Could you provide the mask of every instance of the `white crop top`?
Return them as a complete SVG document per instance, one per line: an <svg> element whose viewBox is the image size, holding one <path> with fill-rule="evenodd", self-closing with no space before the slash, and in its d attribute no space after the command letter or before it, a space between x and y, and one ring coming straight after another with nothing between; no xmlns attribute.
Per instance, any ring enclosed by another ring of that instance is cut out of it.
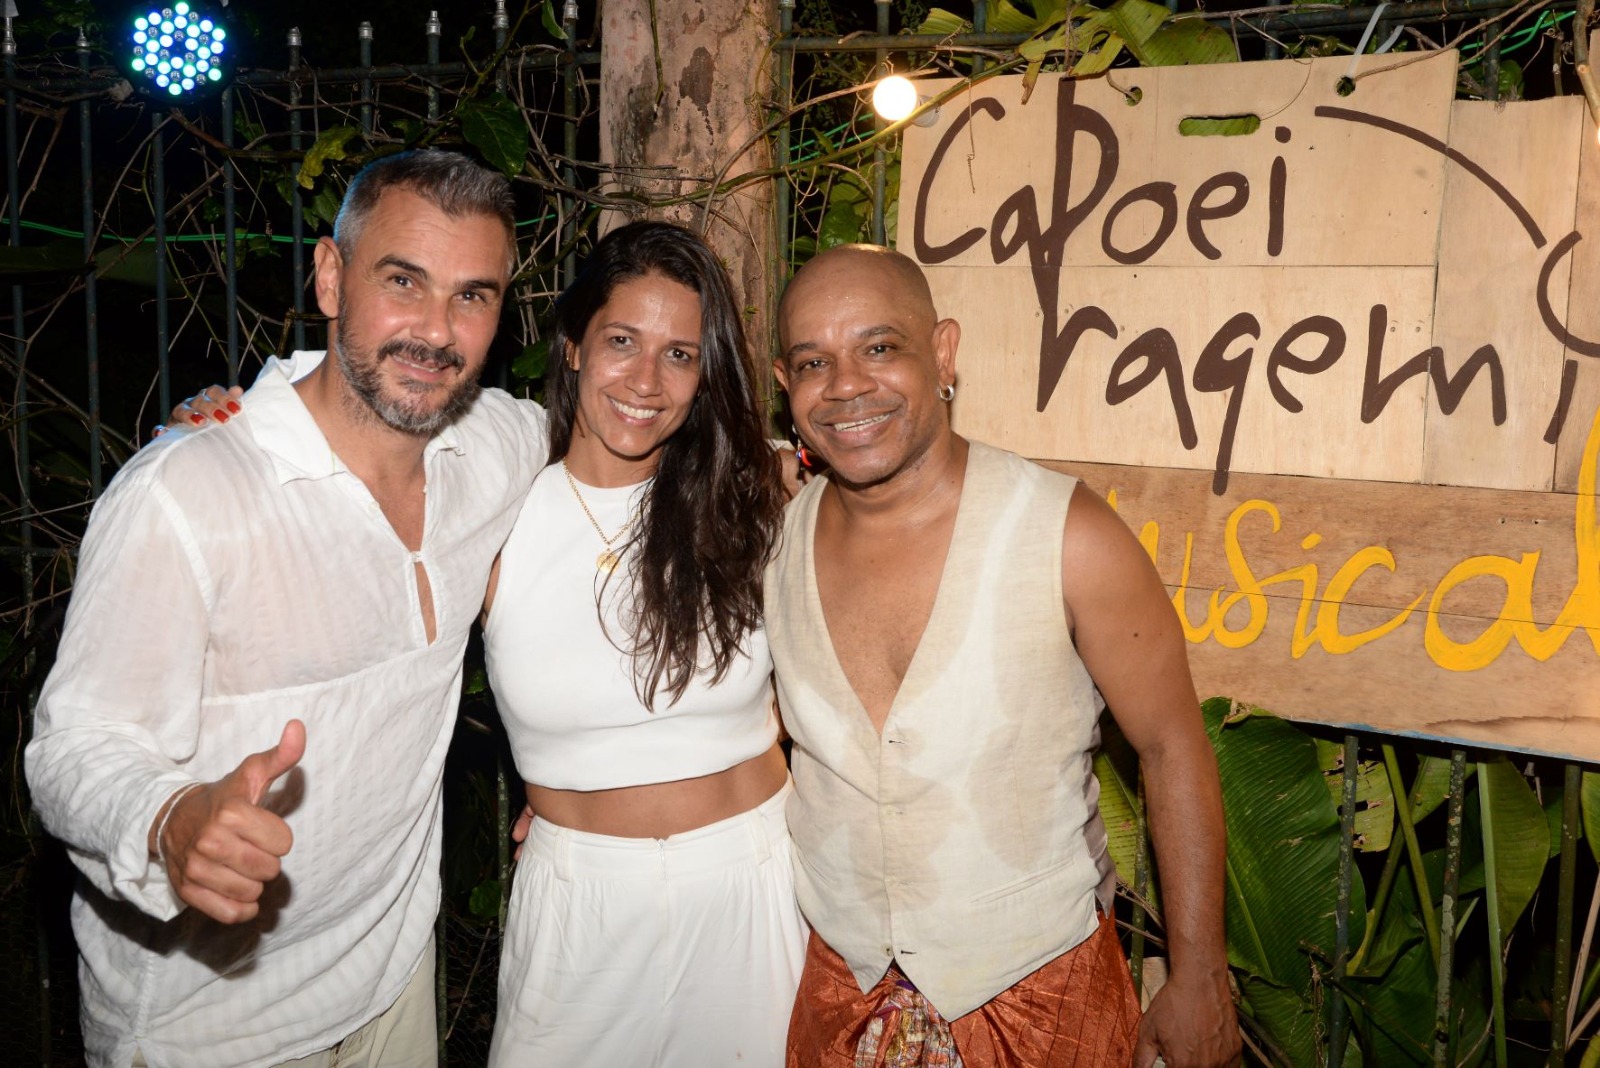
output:
<svg viewBox="0 0 1600 1068"><path fill-rule="evenodd" d="M570 488L563 465L557 463L539 473L502 552L498 584L484 635L487 670L520 776L528 782L555 789L599 790L680 780L720 772L767 751L778 737L770 683L771 661L764 630L757 628L718 686L710 687L706 673L697 676L674 705L659 696L653 713L639 702L630 660L607 635L625 645L629 641L621 612L631 603L627 554L604 588L605 631L596 610L596 593L606 576L597 570L597 557L606 548ZM578 484L586 504L608 537L624 526L648 483L622 488L596 488Z"/></svg>

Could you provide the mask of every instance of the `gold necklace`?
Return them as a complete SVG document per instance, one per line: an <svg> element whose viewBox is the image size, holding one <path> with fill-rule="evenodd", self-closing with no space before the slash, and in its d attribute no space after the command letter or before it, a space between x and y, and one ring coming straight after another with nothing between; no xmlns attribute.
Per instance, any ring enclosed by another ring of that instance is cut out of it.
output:
<svg viewBox="0 0 1600 1068"><path fill-rule="evenodd" d="M563 470L570 488L580 507L605 546L604 550L596 558L597 571L608 574L612 573L620 563L620 554L612 546L630 529L639 514L637 508L616 533L608 537L603 530L587 504L567 466L563 461Z"/></svg>

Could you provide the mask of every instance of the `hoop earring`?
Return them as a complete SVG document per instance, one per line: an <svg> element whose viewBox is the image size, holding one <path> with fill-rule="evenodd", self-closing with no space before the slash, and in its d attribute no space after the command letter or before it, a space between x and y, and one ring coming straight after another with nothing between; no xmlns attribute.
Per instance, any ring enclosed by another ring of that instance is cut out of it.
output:
<svg viewBox="0 0 1600 1068"><path fill-rule="evenodd" d="M952 402L956 394L956 386L952 383L940 385L937 390L936 394L939 400L946 403Z"/></svg>
<svg viewBox="0 0 1600 1068"><path fill-rule="evenodd" d="M808 472L814 470L816 465L815 458L810 455L804 442L800 435L796 426L791 421L791 427L796 443L796 458L800 466Z"/></svg>

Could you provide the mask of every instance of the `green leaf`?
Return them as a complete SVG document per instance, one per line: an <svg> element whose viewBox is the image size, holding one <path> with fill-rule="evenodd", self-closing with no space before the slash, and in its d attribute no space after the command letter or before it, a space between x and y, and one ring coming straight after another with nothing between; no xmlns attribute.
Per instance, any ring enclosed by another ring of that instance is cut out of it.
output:
<svg viewBox="0 0 1600 1068"><path fill-rule="evenodd" d="M331 128L325 131L307 151L296 177L302 188L310 190L318 177L322 176L328 160L342 160L347 158L346 144L360 132L357 127L345 125Z"/></svg>
<svg viewBox="0 0 1600 1068"><path fill-rule="evenodd" d="M475 667L467 673L463 688L464 694L470 696L482 693L487 689L486 671L481 667Z"/></svg>
<svg viewBox="0 0 1600 1068"><path fill-rule="evenodd" d="M1389 970L1400 955L1416 943L1424 941L1426 934L1421 916L1415 881L1409 864L1401 864L1396 870L1392 887L1383 914L1374 920L1377 926L1372 936L1364 959L1353 973L1369 977L1380 976ZM1430 887L1441 885L1445 851L1441 849L1423 855L1423 868Z"/></svg>
<svg viewBox="0 0 1600 1068"><path fill-rule="evenodd" d="M1137 817L1137 796L1103 752L1094 757L1094 771L1100 786L1099 809L1108 837L1108 850L1114 862L1120 879L1130 886L1135 884L1138 852Z"/></svg>
<svg viewBox="0 0 1600 1068"><path fill-rule="evenodd" d="M1544 813L1526 779L1511 762L1503 757L1485 763L1480 771L1479 793L1483 789L1482 776L1488 775L1494 839L1499 912L1502 936L1506 938L1534 895L1549 858L1549 832ZM1485 871L1482 854L1483 828L1480 799L1470 799L1464 811L1463 838L1479 846L1469 866L1465 857L1459 886L1462 893L1485 887Z"/></svg>
<svg viewBox="0 0 1600 1068"><path fill-rule="evenodd" d="M303 210L309 225L314 229L320 219L331 230L336 220L342 201L329 183L323 183L309 202L306 202Z"/></svg>
<svg viewBox="0 0 1600 1068"><path fill-rule="evenodd" d="M555 15L554 4L553 0L542 0L540 7L540 16L543 27L554 39L561 41L567 41L567 34Z"/></svg>
<svg viewBox="0 0 1600 1068"><path fill-rule="evenodd" d="M871 219L871 196L854 174L837 178L828 188L824 213L818 229L817 242L819 251L840 245L861 242L867 237Z"/></svg>
<svg viewBox="0 0 1600 1068"><path fill-rule="evenodd" d="M1344 985L1366 1063L1382 1067L1430 1064L1435 1001L1435 969L1426 941L1418 940L1381 976L1348 978Z"/></svg>
<svg viewBox="0 0 1600 1068"><path fill-rule="evenodd" d="M538 380L544 376L548 361L549 343L548 339L542 339L533 344L525 346L522 351L512 362L510 370L514 377L526 381Z"/></svg>
<svg viewBox="0 0 1600 1068"><path fill-rule="evenodd" d="M1417 774L1411 790L1413 824L1418 823L1438 808L1448 797L1451 761L1445 758L1425 755L1420 758ZM1464 784L1475 776L1475 766L1469 762L1465 767Z"/></svg>
<svg viewBox="0 0 1600 1068"><path fill-rule="evenodd" d="M510 178L522 172L528 150L528 129L520 108L511 100L502 94L495 93L482 100L467 100L458 108L463 138L477 150L489 164Z"/></svg>
<svg viewBox="0 0 1600 1068"><path fill-rule="evenodd" d="M1090 76L1101 73L1109 69L1124 47L1125 43L1121 37L1115 34L1105 34L1099 36L1090 42L1073 61L1070 70L1074 76Z"/></svg>
<svg viewBox="0 0 1600 1068"><path fill-rule="evenodd" d="M400 138L408 146L414 146L420 140L427 128L427 124L418 119L398 118L392 123Z"/></svg>
<svg viewBox="0 0 1600 1068"><path fill-rule="evenodd" d="M1357 849L1379 852L1389 849L1395 822L1395 811L1392 787L1384 767L1380 761L1358 762L1355 825L1355 844ZM1315 740L1319 766L1323 770L1325 784L1337 811L1343 799L1343 767L1344 747L1340 743L1319 738Z"/></svg>
<svg viewBox="0 0 1600 1068"><path fill-rule="evenodd" d="M501 886L498 879L489 878L476 885L471 892L469 900L469 908L472 915L481 920L489 920L498 917L501 895Z"/></svg>
<svg viewBox="0 0 1600 1068"><path fill-rule="evenodd" d="M1034 33L1044 25L1045 21L1036 16L1023 12L1007 0L982 0L989 3L987 25L987 32L1015 34L1020 33Z"/></svg>
<svg viewBox="0 0 1600 1068"><path fill-rule="evenodd" d="M948 36L972 31L972 23L947 10L935 7L930 9L921 25L916 28L916 34Z"/></svg>
<svg viewBox="0 0 1600 1068"><path fill-rule="evenodd" d="M1171 17L1171 12L1163 5L1144 0L1117 0L1105 13L1107 20L1107 28L1122 39L1137 56L1140 48ZM1141 57L1141 63L1148 62Z"/></svg>
<svg viewBox="0 0 1600 1068"><path fill-rule="evenodd" d="M1185 136L1241 136L1254 133L1260 128L1261 122L1257 115L1246 115L1226 117L1187 117L1179 121L1179 133Z"/></svg>
<svg viewBox="0 0 1600 1068"><path fill-rule="evenodd" d="M1562 823L1564 816L1564 786L1560 781L1552 783L1547 782L1542 785L1543 805L1549 837L1549 854L1551 858L1558 856L1561 850ZM1581 820L1577 830L1578 837L1582 836Z"/></svg>
<svg viewBox="0 0 1600 1068"><path fill-rule="evenodd" d="M1317 1064L1316 990L1311 958L1317 957L1319 974L1334 952L1340 825L1310 738L1288 722L1258 712L1224 725L1232 706L1228 699L1213 699L1203 706L1207 730L1215 746L1222 783L1228 840L1226 913L1230 961L1248 976L1268 981L1280 993L1244 996L1258 1026L1293 1064ZM1352 883L1350 902L1350 945L1361 944L1367 907L1362 880Z"/></svg>
<svg viewBox="0 0 1600 1068"><path fill-rule="evenodd" d="M252 121L242 112L235 112L234 127L241 142L248 145L266 136L266 128L260 124Z"/></svg>
<svg viewBox="0 0 1600 1068"><path fill-rule="evenodd" d="M1525 97L1524 74L1522 66L1515 59L1503 58L1499 71L1499 101L1521 100Z"/></svg>
<svg viewBox="0 0 1600 1068"><path fill-rule="evenodd" d="M1215 25L1193 18L1169 20L1142 42L1130 42L1130 49L1141 64L1149 66L1166 66L1229 63L1238 61L1237 49L1231 35Z"/></svg>
<svg viewBox="0 0 1600 1068"><path fill-rule="evenodd" d="M1064 25L1059 25L1049 32L1040 32L1019 45L1017 50L1019 55L1035 64L1039 63L1052 52L1065 49L1069 29Z"/></svg>
<svg viewBox="0 0 1600 1068"><path fill-rule="evenodd" d="M1580 795L1583 835L1596 859L1600 861L1600 773L1585 771L1582 776Z"/></svg>
<svg viewBox="0 0 1600 1068"><path fill-rule="evenodd" d="M81 243L63 241L35 247L0 246L0 280L21 283L42 281L49 277L70 275L84 270L84 256Z"/></svg>

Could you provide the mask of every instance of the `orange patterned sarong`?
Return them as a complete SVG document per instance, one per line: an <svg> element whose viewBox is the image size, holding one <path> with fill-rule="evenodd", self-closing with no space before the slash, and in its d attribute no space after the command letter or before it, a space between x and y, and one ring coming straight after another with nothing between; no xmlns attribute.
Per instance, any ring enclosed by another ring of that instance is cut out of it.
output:
<svg viewBox="0 0 1600 1068"><path fill-rule="evenodd" d="M1141 1013L1111 917L1103 917L1095 935L1038 969L975 1010L947 1023L894 965L871 991L863 995L844 960L813 932L787 1040L787 1068L1114 1068L1130 1065Z"/></svg>

